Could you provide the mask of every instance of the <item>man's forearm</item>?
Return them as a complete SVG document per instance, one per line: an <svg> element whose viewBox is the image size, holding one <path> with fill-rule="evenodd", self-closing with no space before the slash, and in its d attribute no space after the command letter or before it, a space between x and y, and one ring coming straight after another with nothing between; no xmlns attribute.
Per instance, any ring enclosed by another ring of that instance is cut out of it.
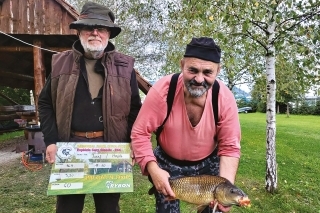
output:
<svg viewBox="0 0 320 213"><path fill-rule="evenodd" d="M220 176L227 178L230 182L234 183L235 182L235 178L237 171L239 162L239 158L233 157L221 156L220 159Z"/></svg>

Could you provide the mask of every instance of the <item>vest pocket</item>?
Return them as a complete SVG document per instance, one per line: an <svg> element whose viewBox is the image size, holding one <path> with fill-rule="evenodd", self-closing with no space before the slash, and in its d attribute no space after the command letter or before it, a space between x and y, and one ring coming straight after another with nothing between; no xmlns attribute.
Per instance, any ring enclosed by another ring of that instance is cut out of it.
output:
<svg viewBox="0 0 320 213"><path fill-rule="evenodd" d="M124 61L116 61L114 62L115 66L117 66L128 67L128 63Z"/></svg>
<svg viewBox="0 0 320 213"><path fill-rule="evenodd" d="M115 55L114 60L115 67L116 66L128 67L129 62L127 58L126 58L121 55L117 55L119 54Z"/></svg>

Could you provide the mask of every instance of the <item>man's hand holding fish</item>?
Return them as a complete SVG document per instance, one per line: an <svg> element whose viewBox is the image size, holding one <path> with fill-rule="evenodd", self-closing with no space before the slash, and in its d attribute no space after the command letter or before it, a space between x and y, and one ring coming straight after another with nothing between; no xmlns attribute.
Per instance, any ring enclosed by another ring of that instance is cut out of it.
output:
<svg viewBox="0 0 320 213"><path fill-rule="evenodd" d="M175 193L172 190L169 183L169 178L170 176L168 172L160 168L156 162L152 161L151 161L147 164L147 168L152 179L154 185L157 191L162 194L169 197L175 197Z"/></svg>

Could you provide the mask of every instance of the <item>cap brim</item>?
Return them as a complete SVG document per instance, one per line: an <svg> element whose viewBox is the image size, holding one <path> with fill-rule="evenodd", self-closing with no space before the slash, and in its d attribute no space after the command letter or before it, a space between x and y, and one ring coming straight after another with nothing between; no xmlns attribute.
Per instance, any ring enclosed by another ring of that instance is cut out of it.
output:
<svg viewBox="0 0 320 213"><path fill-rule="evenodd" d="M83 26L102 26L107 27L111 30L110 39L114 38L115 37L120 34L121 30L121 28L115 24L110 22L109 23L103 20L93 19L82 19L71 23L69 26L70 29L78 29L82 27Z"/></svg>

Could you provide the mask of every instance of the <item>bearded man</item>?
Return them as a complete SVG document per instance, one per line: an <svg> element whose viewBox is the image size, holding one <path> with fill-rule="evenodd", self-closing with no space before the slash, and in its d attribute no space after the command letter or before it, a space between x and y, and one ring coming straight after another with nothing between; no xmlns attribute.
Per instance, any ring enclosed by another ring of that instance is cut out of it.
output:
<svg viewBox="0 0 320 213"><path fill-rule="evenodd" d="M234 183L240 155L240 127L236 102L232 93L220 80L216 79L220 71L221 49L210 37L195 38L187 45L185 53L180 65L182 74L177 75L176 90L169 94L173 79L173 75L165 76L154 84L148 93L131 132L132 147L135 159L144 175L148 175L157 190L155 194L157 213L180 213L179 201L167 201L165 196L176 197L168 182L168 177L200 175L204 174L219 175ZM158 145L153 152L150 141L151 134L157 132ZM228 212L230 208L218 204L220 211ZM214 91L216 83L220 86L219 93ZM210 212L203 207L199 212ZM214 103L218 106L215 113L213 109ZM217 94L217 100L213 99L213 94ZM173 100L169 101L169 96L173 96ZM171 101L171 111L169 106ZM162 128L162 132L157 131Z"/></svg>
<svg viewBox="0 0 320 213"><path fill-rule="evenodd" d="M121 28L114 23L115 17L110 9L97 3L87 2L83 7L78 20L70 24L70 28L78 31L79 40L74 43L71 50L53 55L52 60L52 70L40 95L38 104L40 121L46 147L46 160L50 163L54 163L57 150L56 142L130 142L130 132L141 105L136 76L133 68L134 64L134 58L115 51L115 46L108 40L115 37L121 32ZM85 194L74 194L72 195L57 195L56 213L81 213L83 209ZM98 193L93 195L97 213L119 213L119 193Z"/></svg>

